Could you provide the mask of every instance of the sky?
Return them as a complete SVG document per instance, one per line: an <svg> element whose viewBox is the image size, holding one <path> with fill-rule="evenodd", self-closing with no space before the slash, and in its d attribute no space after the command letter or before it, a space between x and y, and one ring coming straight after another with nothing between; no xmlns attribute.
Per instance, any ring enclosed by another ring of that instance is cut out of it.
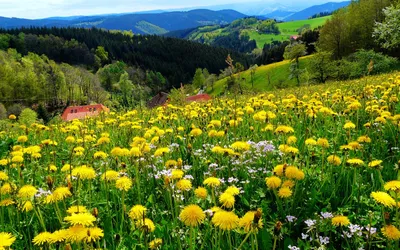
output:
<svg viewBox="0 0 400 250"><path fill-rule="evenodd" d="M133 12L164 9L163 10L205 6L255 2L258 0L204 0L200 1L196 0L0 0L0 16L9 17L30 18L30 19L60 16L90 15L103 14ZM303 2L308 6L328 2L328 0L299 0L295 1L289 0L263 0L262 2L268 4L276 2L289 6Z"/></svg>

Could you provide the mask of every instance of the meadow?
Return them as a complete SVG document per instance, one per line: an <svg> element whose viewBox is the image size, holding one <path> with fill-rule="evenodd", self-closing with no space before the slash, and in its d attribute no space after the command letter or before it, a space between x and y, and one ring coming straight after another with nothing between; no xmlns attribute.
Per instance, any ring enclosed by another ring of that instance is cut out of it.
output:
<svg viewBox="0 0 400 250"><path fill-rule="evenodd" d="M293 88L268 92L254 96L238 96L215 98L211 101L177 106L172 104L154 109L140 109L122 113L112 112L80 121L22 125L13 114L2 124L0 138L0 249L253 249L399 249L400 229L399 207L400 113L400 73L394 73L351 81Z"/></svg>

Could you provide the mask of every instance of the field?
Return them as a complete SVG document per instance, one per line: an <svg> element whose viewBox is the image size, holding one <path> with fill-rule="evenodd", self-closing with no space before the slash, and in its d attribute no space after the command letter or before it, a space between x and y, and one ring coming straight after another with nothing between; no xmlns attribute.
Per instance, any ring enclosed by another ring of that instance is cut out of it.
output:
<svg viewBox="0 0 400 250"><path fill-rule="evenodd" d="M254 75L253 83L254 87L252 87L251 75L251 71L249 70L240 73L240 78L245 80L242 80L241 85L244 89L258 91L269 91L275 89L279 86L282 87L282 86L287 87L296 85L296 79L289 79L290 69L290 62L286 60L284 61L265 65L258 67ZM207 92L214 96L217 96L223 94L226 88L228 78L224 78L219 80L214 83L214 87L208 87ZM299 59L300 68L305 68L311 56L306 56ZM238 78L238 73L234 76Z"/></svg>
<svg viewBox="0 0 400 250"><path fill-rule="evenodd" d="M305 25L310 25L310 28L313 29L323 25L330 17L329 15L324 17L316 18L312 19L286 22L280 23L277 24L281 33L279 35L269 34L261 34L254 30L249 30L248 33L251 39L255 40L258 48L263 48L265 43L269 44L273 41L288 41L292 35L298 35L298 29Z"/></svg>
<svg viewBox="0 0 400 250"><path fill-rule="evenodd" d="M65 123L56 121L46 126L38 123L21 125L14 115L0 123L0 249L126 249L348 249L399 249L400 229L399 209L400 111L400 73L394 73L351 81L273 91L254 96L243 96L216 98L206 103L192 103L185 106L170 105L151 110L134 110L124 113L113 112L93 118Z"/></svg>

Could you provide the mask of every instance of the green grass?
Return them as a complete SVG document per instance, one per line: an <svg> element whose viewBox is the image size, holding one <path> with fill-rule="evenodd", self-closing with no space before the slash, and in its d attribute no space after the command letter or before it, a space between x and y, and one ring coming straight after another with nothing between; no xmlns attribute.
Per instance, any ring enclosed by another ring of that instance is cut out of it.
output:
<svg viewBox="0 0 400 250"><path fill-rule="evenodd" d="M141 21L137 23L136 23L135 27L140 30L144 32L144 33L151 34L164 34L168 32L168 31L160 27L145 21Z"/></svg>
<svg viewBox="0 0 400 250"><path fill-rule="evenodd" d="M278 27L282 34L297 35L297 29L298 29L307 24L309 24L311 29L312 29L316 28L325 24L325 22L332 16L326 16L324 17L316 18L312 19L295 21L285 22L277 24Z"/></svg>
<svg viewBox="0 0 400 250"><path fill-rule="evenodd" d="M241 86L245 89L257 91L268 91L279 88L285 87L296 86L296 79L289 79L290 71L289 69L290 65L289 61L286 60L281 62L271 64L258 67L254 76L254 88L252 88L251 77L251 71L249 70L240 73L240 78L246 78L241 82ZM214 83L214 88L208 87L207 92L212 95L217 96L223 94L226 88L228 77L223 79L219 80ZM305 68L311 56L306 56L301 58L300 59L300 68ZM239 74L235 74L235 78L239 78Z"/></svg>

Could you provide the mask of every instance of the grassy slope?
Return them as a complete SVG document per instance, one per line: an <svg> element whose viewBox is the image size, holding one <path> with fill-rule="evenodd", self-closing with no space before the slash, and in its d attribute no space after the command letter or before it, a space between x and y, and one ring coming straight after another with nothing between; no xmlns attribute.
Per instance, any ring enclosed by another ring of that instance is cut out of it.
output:
<svg viewBox="0 0 400 250"><path fill-rule="evenodd" d="M290 62L288 61L283 61L281 62L275 63L258 67L254 76L254 90L259 91L266 91L275 89L279 86L284 87L292 86L296 85L296 80L294 79L289 80L290 70L289 72ZM227 78L224 78L215 82L214 89L208 88L206 91L214 96L217 96L221 94L225 91L227 82ZM250 70L248 70L240 73L240 78L246 78L241 84L246 89L251 89L251 75ZM308 56L300 58L300 67L302 68L308 61L311 56ZM270 83L269 85L268 78L268 74L270 79ZM238 73L234 76L238 77Z"/></svg>
<svg viewBox="0 0 400 250"><path fill-rule="evenodd" d="M262 48L265 43L270 43L273 41L282 41L289 40L290 36L299 34L296 30L307 24L311 25L311 29L313 29L323 25L331 16L326 16L326 17L304 20L285 22L277 24L281 33L281 34L277 35L271 34L260 34L255 30L248 30L248 34L250 35L250 39L254 39L257 43L257 47Z"/></svg>

